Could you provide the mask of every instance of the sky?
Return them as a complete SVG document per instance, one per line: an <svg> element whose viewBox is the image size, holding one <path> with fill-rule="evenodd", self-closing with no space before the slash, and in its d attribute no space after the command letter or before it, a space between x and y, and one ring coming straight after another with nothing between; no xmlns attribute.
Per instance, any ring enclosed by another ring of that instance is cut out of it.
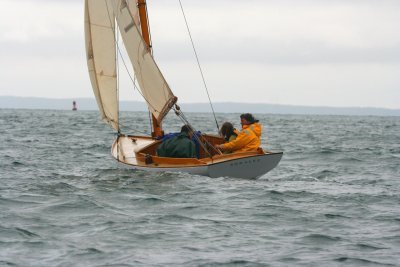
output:
<svg viewBox="0 0 400 267"><path fill-rule="evenodd" d="M263 103L290 105L347 107L375 107L400 109L400 0L392 0L209 0L181 0L199 58L211 100L217 102ZM87 97L94 98L87 70L84 36L84 0L0 0L0 96L44 97L49 98L76 98ZM195 58L178 0L147 0L149 19L155 59L174 93L182 103L209 102ZM139 93L133 89L125 69L121 69L121 83L120 96L122 100L142 100Z"/></svg>

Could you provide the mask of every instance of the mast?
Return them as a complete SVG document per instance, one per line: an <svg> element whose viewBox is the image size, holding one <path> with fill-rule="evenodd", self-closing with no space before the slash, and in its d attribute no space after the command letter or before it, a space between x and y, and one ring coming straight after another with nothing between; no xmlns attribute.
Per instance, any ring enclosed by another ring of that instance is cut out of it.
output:
<svg viewBox="0 0 400 267"><path fill-rule="evenodd" d="M137 0L137 5L139 10L139 14L142 33L142 36L149 49L150 53L152 53L150 35L149 31L149 27L147 13L146 0ZM158 123L156 118L152 113L152 124L153 128L152 137L162 137L164 134L161 123L162 122Z"/></svg>

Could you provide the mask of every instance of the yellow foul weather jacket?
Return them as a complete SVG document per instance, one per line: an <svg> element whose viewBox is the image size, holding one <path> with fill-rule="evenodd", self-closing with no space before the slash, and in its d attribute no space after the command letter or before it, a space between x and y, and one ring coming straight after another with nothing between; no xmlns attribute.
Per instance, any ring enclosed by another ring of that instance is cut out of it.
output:
<svg viewBox="0 0 400 267"><path fill-rule="evenodd" d="M227 151L239 152L250 151L256 151L261 144L260 137L261 137L262 125L258 123L254 123L249 125L243 125L241 130L239 133L236 129L235 132L238 135L236 139L230 142L223 144L222 148Z"/></svg>

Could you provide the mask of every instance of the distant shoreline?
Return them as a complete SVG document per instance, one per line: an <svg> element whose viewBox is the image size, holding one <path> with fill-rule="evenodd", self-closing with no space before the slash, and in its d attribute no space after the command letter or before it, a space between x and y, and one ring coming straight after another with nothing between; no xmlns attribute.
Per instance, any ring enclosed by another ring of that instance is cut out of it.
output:
<svg viewBox="0 0 400 267"><path fill-rule="evenodd" d="M366 107L323 107L286 105L254 103L220 102L216 102L212 104L216 113L242 113L246 112L267 114L320 115L349 115L382 116L400 116L400 109L393 109ZM28 97L0 96L0 109L41 109L45 110L49 109L58 110L72 110L72 101L76 100L78 110L98 110L95 98L55 99L50 98ZM210 104L206 103L180 103L181 108L186 112L199 112L206 113L211 112ZM147 107L144 102L136 101L120 101L120 111L147 111Z"/></svg>

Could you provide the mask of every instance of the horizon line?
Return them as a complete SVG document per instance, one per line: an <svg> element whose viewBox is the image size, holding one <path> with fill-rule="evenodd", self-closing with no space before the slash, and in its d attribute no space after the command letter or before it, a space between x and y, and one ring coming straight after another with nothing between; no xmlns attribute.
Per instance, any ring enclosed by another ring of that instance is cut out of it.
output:
<svg viewBox="0 0 400 267"><path fill-rule="evenodd" d="M354 109L352 108L359 109L382 109L396 111L400 111L400 107L398 108L381 107L371 106L327 106L321 105L317 106L313 105L288 104L281 104L262 102L249 102L227 101L216 101L212 104L229 104L236 103L234 104L256 105L268 105L281 106L298 107L321 108L345 109L347 108ZM60 98L54 97L30 96L22 96L4 95L0 95L1 98L9 97L12 98L32 98L36 99L57 100L74 100L78 99L91 100L96 101L95 97L78 97L74 98L70 97L64 97ZM194 104L209 105L209 102L180 102L180 104ZM120 102L136 102L145 104L145 101L137 100L120 100Z"/></svg>

